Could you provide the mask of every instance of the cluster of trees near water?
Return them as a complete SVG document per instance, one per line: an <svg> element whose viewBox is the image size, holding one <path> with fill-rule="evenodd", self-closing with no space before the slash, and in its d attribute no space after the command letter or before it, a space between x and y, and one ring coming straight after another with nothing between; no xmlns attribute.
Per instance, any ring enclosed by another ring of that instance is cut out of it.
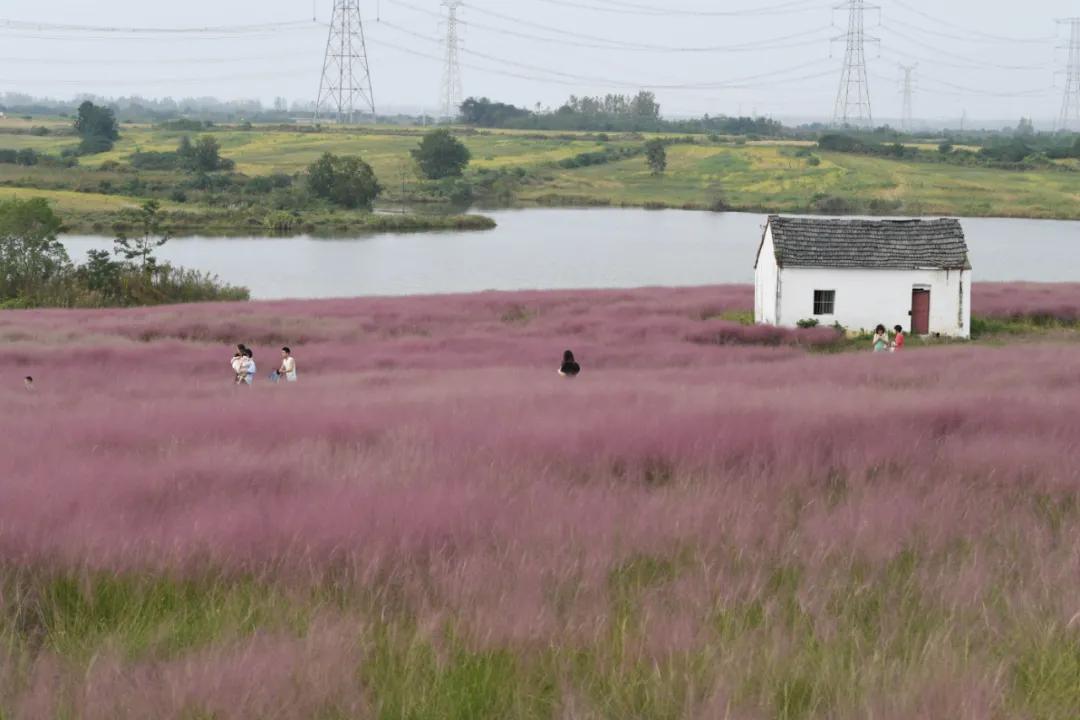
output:
<svg viewBox="0 0 1080 720"><path fill-rule="evenodd" d="M168 241L168 234L163 230L158 203L150 201L131 213L135 232L118 234L113 252L93 250L83 264L73 263L59 237L64 223L43 198L15 199L0 202L0 309L43 307L103 307L149 305L222 300L248 300L247 289L224 284L215 277L195 270L180 268L158 260L154 252Z"/></svg>

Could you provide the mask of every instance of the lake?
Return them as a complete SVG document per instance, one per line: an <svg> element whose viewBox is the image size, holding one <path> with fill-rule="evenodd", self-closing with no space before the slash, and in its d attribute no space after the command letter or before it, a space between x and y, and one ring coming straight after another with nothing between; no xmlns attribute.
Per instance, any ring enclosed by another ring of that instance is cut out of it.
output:
<svg viewBox="0 0 1080 720"><path fill-rule="evenodd" d="M254 299L313 298L470 292L486 290L601 288L652 286L681 286L753 282L753 262L766 216L758 214L620 209L526 209L489 212L499 225L492 231L407 234L376 234L351 238L291 237L208 238L190 237L172 239L158 254L174 264L212 272L225 281L250 288ZM1080 221L963 219L977 281L1080 281ZM82 261L90 249L112 249L111 237L67 236L62 238L74 261Z"/></svg>

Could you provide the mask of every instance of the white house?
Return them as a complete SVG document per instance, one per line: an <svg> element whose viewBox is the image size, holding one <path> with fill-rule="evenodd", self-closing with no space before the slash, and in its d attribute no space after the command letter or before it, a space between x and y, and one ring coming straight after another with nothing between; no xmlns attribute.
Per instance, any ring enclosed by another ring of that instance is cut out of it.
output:
<svg viewBox="0 0 1080 720"><path fill-rule="evenodd" d="M915 335L937 334L965 338L970 336L971 266L962 226L956 219L870 220L771 216L764 231L755 266L755 320L760 323L794 328L800 320L817 319L821 325L839 324L851 330L872 330L880 323L890 329L899 324Z"/></svg>

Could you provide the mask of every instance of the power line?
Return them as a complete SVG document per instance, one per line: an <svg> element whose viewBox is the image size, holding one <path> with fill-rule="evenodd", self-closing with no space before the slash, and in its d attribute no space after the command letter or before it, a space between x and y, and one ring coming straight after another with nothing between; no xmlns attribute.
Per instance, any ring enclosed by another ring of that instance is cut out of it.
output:
<svg viewBox="0 0 1080 720"><path fill-rule="evenodd" d="M830 29L829 25L774 38L768 41L757 41L731 45L695 46L678 46L630 43L624 41L572 33L570 37L591 38L591 41L577 41L532 34L472 21L466 21L459 18L458 25L483 30L510 37L560 45L612 51L679 54L702 53L731 53L758 52L816 45L820 43L822 33ZM390 3L417 12L440 18L440 14L400 0L386 0ZM813 38L800 42L788 42L803 38ZM526 21L515 20L520 24L530 25ZM553 29L546 32L557 32Z"/></svg>
<svg viewBox="0 0 1080 720"><path fill-rule="evenodd" d="M58 32L83 32L152 35L157 34L173 35L218 33L241 34L252 32L264 32L270 30L295 28L312 25L310 20L270 23L214 26L184 27L135 27L82 25L0 19L0 27L16 30Z"/></svg>
<svg viewBox="0 0 1080 720"><path fill-rule="evenodd" d="M368 109L373 120L377 117L362 19L360 15L359 0L335 0L327 43L315 112L316 122L327 112L333 115L338 123L354 122L358 106Z"/></svg>
<svg viewBox="0 0 1080 720"><path fill-rule="evenodd" d="M816 3L808 5L808 0L795 0L770 6L727 11L668 8L630 3L610 3L613 7L605 7L574 0L536 0L547 4L597 12L625 15L638 15L670 17L675 16L720 17L730 18L745 17L760 17L819 10L827 6ZM596 2L609 2L609 0L592 0Z"/></svg>
<svg viewBox="0 0 1080 720"><path fill-rule="evenodd" d="M1045 72L1050 69L1050 65L1038 66L1010 66L1004 67L992 65L950 62L937 59L931 59L900 50L889 45L882 44L881 49L885 51L880 58L901 63L905 61L924 62L935 67L979 71L1007 71L1028 72L1032 71Z"/></svg>
<svg viewBox="0 0 1080 720"><path fill-rule="evenodd" d="M689 84L685 83L657 83L641 80L631 81L563 72L539 66L519 62L505 58L488 54L462 47L458 49L461 53L496 63L501 66L511 66L534 72L592 84L637 89L645 87L663 90L704 89L731 87L736 83L743 83L792 73L829 62L825 59L809 63L805 63L775 71L770 71L730 81ZM444 41L422 34L383 20L381 26L424 41L442 46Z"/></svg>
<svg viewBox="0 0 1080 720"><path fill-rule="evenodd" d="M892 16L890 16L885 24L890 25L895 24L905 28L909 31L950 40L975 44L992 44L1001 45L1006 41L978 36L965 36L955 33L950 33L932 29L917 25ZM1028 41L1018 41L1027 43Z"/></svg>
<svg viewBox="0 0 1080 720"><path fill-rule="evenodd" d="M858 125L873 125L873 120L870 92L865 53L865 44L867 40L876 41L876 38L868 38L865 33L864 24L864 14L866 9L877 9L876 6L867 6L864 0L850 0L846 4L837 6L837 9L847 9L849 13L847 33L839 38L845 40L846 49L839 89L835 105L833 120L834 125L845 126L854 123Z"/></svg>
<svg viewBox="0 0 1080 720"><path fill-rule="evenodd" d="M920 72L919 80L920 84L919 91L935 95L956 96L971 96L1001 98L1023 98L1028 99L1047 96L1051 92L1049 89L1017 91L994 90L983 88L975 88L929 77ZM923 83L935 84L946 88L945 90L935 89L931 87L923 87ZM891 79L874 75L874 79L885 82L891 82Z"/></svg>
<svg viewBox="0 0 1080 720"><path fill-rule="evenodd" d="M936 24L950 27L993 41L1004 43L1031 44L1043 44L1054 39L1053 36L1047 37L1011 37L986 33L941 19L911 6L902 0L891 0L893 4L907 11L920 16Z"/></svg>
<svg viewBox="0 0 1080 720"><path fill-rule="evenodd" d="M997 63L983 62L961 55L943 50L915 38L910 35L886 26L888 31L908 42L945 57L959 60L972 65L987 69L1010 70L1029 70L1046 69L1045 66L1023 65L1009 65Z"/></svg>

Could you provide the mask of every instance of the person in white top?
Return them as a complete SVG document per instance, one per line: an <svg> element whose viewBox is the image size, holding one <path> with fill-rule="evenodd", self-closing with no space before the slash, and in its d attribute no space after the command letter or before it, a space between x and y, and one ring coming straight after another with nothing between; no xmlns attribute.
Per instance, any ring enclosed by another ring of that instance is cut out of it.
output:
<svg viewBox="0 0 1080 720"><path fill-rule="evenodd" d="M282 356L282 362L278 372L279 375L284 377L287 382L297 382L296 360L291 354L291 349L288 347L284 347L281 352Z"/></svg>
<svg viewBox="0 0 1080 720"><path fill-rule="evenodd" d="M237 350L232 359L231 364L234 374L234 383L238 385L244 384L247 373L247 369L246 346L242 344L238 344Z"/></svg>

